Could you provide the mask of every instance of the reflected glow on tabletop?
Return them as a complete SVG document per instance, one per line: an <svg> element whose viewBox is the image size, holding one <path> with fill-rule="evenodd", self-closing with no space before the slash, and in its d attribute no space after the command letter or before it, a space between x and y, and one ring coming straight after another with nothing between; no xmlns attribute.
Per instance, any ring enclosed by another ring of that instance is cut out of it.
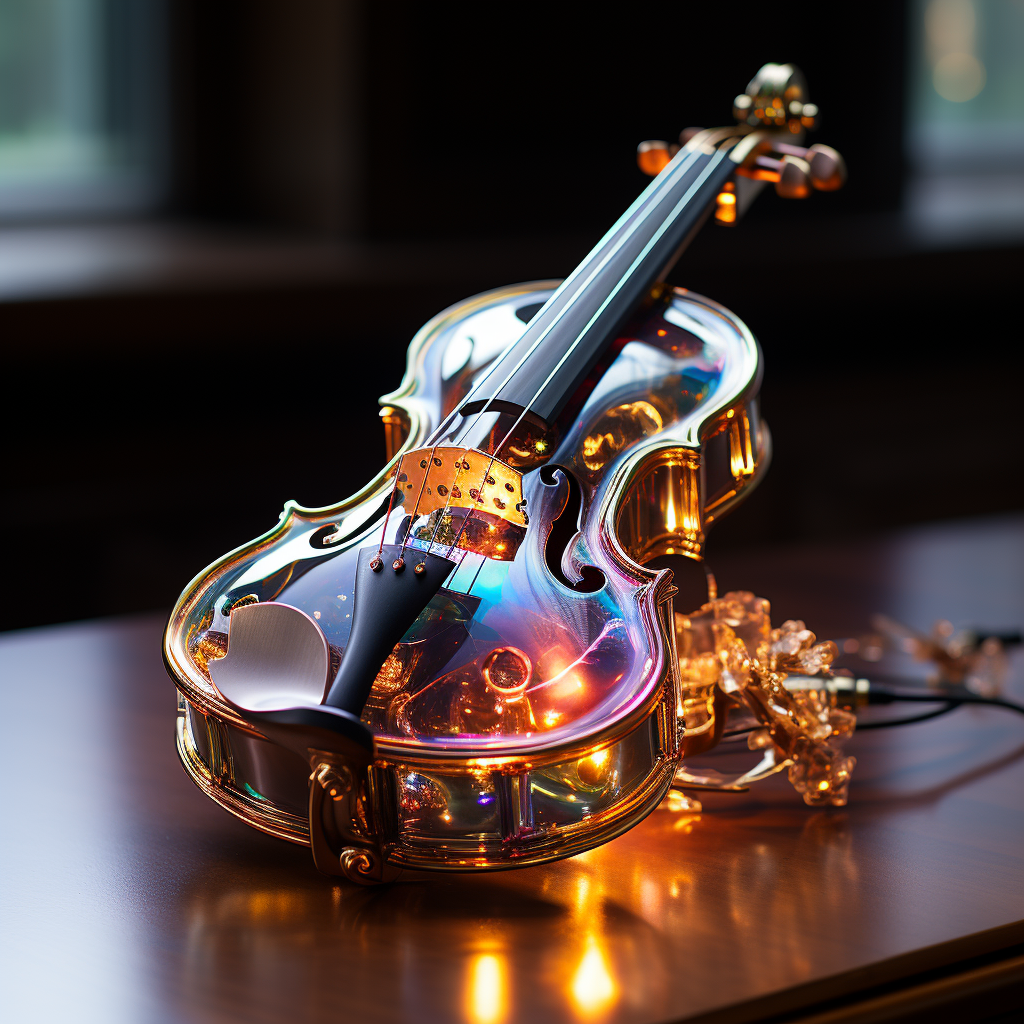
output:
<svg viewBox="0 0 1024 1024"><path fill-rule="evenodd" d="M861 762L846 809L807 809L784 778L769 779L745 795L702 795L702 814L659 810L624 836L574 859L476 878L406 874L396 883L373 890L325 881L302 848L269 840L197 796L168 737L167 708L174 700L157 653L162 622L155 617L32 631L0 638L0 679L5 701L0 740L9 824L0 844L4 928L0 980L9 1019L120 1022L263 1020L465 1021L469 1024L650 1022L677 1020L835 979L1024 920L1020 848L1024 745L1019 719L992 709L968 709L913 729L856 734L850 743ZM999 627L1024 621L1019 567L1024 563L1024 522L989 520L980 525L920 529L894 540L810 551L801 563L789 552L744 557L744 573L785 577L794 592L812 593L827 562L839 580L867 580L877 591L867 608L926 625L940 614ZM847 586L823 596L823 615L849 622L865 599ZM1020 700L1024 657L1016 652L1009 690Z"/></svg>
<svg viewBox="0 0 1024 1024"><path fill-rule="evenodd" d="M612 974L596 933L591 932L586 935L585 952L573 977L569 991L573 1002L581 1017L586 1018L597 1015L610 1008L617 998L619 986Z"/></svg>
<svg viewBox="0 0 1024 1024"><path fill-rule="evenodd" d="M507 985L507 966L504 959L493 953L482 953L474 956L471 962L468 984L467 1017L475 1024L498 1024L506 1018L508 1008Z"/></svg>

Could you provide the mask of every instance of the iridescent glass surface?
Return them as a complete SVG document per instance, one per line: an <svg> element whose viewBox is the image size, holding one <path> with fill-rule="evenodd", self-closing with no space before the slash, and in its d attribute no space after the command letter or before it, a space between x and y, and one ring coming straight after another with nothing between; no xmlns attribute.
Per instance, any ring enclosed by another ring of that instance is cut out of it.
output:
<svg viewBox="0 0 1024 1024"><path fill-rule="evenodd" d="M711 506L733 500L769 447L756 415L758 356L754 340L732 316L706 300L677 290L625 329L609 364L572 421L545 435L519 424L522 457L510 457L526 503L521 521L507 511L478 512L406 496L385 515L402 463L400 459L354 500L321 511L288 507L276 529L212 567L183 596L169 630L168 659L199 703L219 716L221 701L209 678L208 662L226 653L231 610L241 603L279 601L300 609L316 620L330 644L332 674L341 663L353 620L355 563L361 548L403 543L410 565L423 550L450 556L457 567L382 665L363 714L386 758L397 760L400 829L407 844L447 837L459 846L575 824L638 792L670 751L651 715L658 702L674 699L676 673L666 608L668 575L636 564L654 550L699 552ZM381 400L402 407L408 418L407 452L426 438L551 292L547 287L524 286L478 297L435 318L414 341L402 388ZM229 783L261 806L299 807L305 778L296 763L290 798L273 796L236 774ZM234 725L218 732L229 774L248 762ZM182 743L205 765L202 729L190 718ZM456 427L437 441L446 460L458 456L462 440ZM748 461L738 460L730 429L745 424ZM487 769L505 759L523 766L512 779ZM262 773L279 795L281 772ZM437 483L428 467L419 494ZM433 770L429 759L442 755L450 760Z"/></svg>

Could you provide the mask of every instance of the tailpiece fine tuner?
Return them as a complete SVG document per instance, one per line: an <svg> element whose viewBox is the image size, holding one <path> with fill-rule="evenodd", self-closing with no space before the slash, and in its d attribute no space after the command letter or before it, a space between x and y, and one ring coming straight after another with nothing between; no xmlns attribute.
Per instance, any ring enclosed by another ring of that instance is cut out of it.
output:
<svg viewBox="0 0 1024 1024"><path fill-rule="evenodd" d="M767 182L786 198L839 187L846 172L833 149L802 144L818 115L797 68L768 63L733 104L737 125L684 131L678 144L644 142L637 161L654 179L567 279L505 286L468 299L437 314L414 336L402 385L381 400L389 463L360 492L334 506L314 510L289 503L274 529L223 557L189 584L172 613L164 641L165 660L179 690L178 751L189 774L206 794L255 828L310 847L320 870L361 882L387 881L403 868L461 871L500 869L565 857L604 843L639 822L675 788L737 789L786 767L809 803L842 803L852 761L836 746L847 725L822 683L835 650L793 622L772 631L766 603L742 593L718 597L704 563L706 531L756 485L768 466L771 438L757 411L762 355L746 324L711 300L662 281L706 218L733 225ZM715 745L738 715L759 727L761 761L741 776L692 769L690 759Z"/></svg>

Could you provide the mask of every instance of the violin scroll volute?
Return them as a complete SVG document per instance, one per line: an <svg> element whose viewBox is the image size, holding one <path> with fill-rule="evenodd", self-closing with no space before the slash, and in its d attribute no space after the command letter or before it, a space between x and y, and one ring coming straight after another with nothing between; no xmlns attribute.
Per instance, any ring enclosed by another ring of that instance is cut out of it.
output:
<svg viewBox="0 0 1024 1024"><path fill-rule="evenodd" d="M733 104L733 114L740 125L750 129L785 130L795 136L802 136L806 130L813 130L817 127L818 107L809 101L806 80L800 70L791 64L768 63L763 66L748 84L746 91L735 98Z"/></svg>

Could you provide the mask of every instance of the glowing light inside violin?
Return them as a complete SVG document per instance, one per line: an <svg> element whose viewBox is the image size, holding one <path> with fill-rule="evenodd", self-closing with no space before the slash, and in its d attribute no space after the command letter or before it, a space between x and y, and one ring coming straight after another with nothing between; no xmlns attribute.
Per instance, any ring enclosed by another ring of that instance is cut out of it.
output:
<svg viewBox="0 0 1024 1024"><path fill-rule="evenodd" d="M321 511L289 507L277 528L208 569L184 592L168 630L164 652L184 699L178 747L193 777L213 798L272 834L312 844L318 867L359 880L380 880L399 867L492 868L568 855L604 841L638 821L664 797L691 736L704 745L715 710L708 689L692 693L676 658L673 569L700 564L708 526L734 504L766 468L770 441L756 409L761 356L746 326L710 300L656 283L724 192L762 187L774 134L748 124L694 134L677 155L642 146L640 160L659 175L567 281L502 288L452 307L427 324L413 341L403 386L382 400L392 462L362 493ZM747 91L756 110L777 109L787 148L776 181L794 194L793 175L811 164L790 152L805 125L782 114L786 102L807 110L805 86L795 68L768 65Z"/></svg>

